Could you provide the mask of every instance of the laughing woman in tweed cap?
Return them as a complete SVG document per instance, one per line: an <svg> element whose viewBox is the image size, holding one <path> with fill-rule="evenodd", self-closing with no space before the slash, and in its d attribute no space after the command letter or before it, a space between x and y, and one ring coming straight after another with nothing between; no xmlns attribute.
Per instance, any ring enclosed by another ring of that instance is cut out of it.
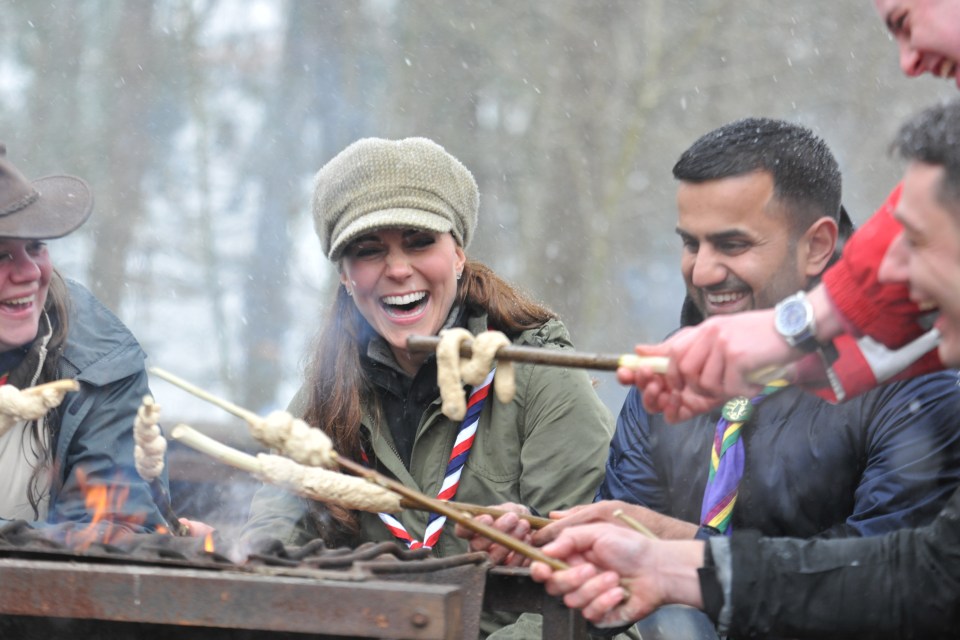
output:
<svg viewBox="0 0 960 640"><path fill-rule="evenodd" d="M442 414L435 355L406 351L406 338L411 335L437 335L443 328L462 327L474 334L490 329L504 332L513 343L555 349L573 348L566 330L553 312L527 297L482 264L465 257L477 223L479 200L477 184L468 169L439 145L422 137L394 140L368 138L350 145L316 173L312 206L323 253L338 267L341 282L311 353L304 383L290 410L330 436L337 451L426 494L436 496L441 489L460 424ZM455 500L478 504L514 503L543 513L590 501L602 475L613 423L583 370L517 365L515 399L505 405L489 393L480 412L476 433L456 490ZM279 539L286 544L302 544L318 536L337 546L398 539L414 547L425 541L439 557L467 552L467 542L455 536L453 523L428 525L429 514L408 510L384 521L375 513L351 512L313 503L266 486L255 497L246 537ZM520 627L537 623L539 617L526 614L531 620L499 630L494 637L530 637ZM504 625L504 619L484 621L485 634Z"/></svg>

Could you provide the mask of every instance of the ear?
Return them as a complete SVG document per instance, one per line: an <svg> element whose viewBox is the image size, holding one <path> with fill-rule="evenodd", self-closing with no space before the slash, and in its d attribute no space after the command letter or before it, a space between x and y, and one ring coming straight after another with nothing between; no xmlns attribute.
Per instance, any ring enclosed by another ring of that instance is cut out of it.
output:
<svg viewBox="0 0 960 640"><path fill-rule="evenodd" d="M801 239L800 253L806 276L811 277L819 276L827 266L833 256L834 251L837 245L838 235L838 225L832 218L824 216L820 218L809 227Z"/></svg>
<svg viewBox="0 0 960 640"><path fill-rule="evenodd" d="M349 278L346 273L341 264L339 270L339 274L340 282L348 292L349 290Z"/></svg>
<svg viewBox="0 0 960 640"><path fill-rule="evenodd" d="M455 245L455 273L462 273L466 259L465 253L462 247L458 244Z"/></svg>

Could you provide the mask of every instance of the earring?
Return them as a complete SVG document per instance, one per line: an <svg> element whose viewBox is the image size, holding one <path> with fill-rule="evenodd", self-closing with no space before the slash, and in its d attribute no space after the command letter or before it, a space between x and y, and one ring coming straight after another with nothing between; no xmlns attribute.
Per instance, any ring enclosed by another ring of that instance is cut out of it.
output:
<svg viewBox="0 0 960 640"><path fill-rule="evenodd" d="M343 285L346 294L351 297L353 296L353 291L345 285Z"/></svg>
<svg viewBox="0 0 960 640"><path fill-rule="evenodd" d="M462 272L457 272L456 274L456 278L458 281L460 280L462 276Z"/></svg>

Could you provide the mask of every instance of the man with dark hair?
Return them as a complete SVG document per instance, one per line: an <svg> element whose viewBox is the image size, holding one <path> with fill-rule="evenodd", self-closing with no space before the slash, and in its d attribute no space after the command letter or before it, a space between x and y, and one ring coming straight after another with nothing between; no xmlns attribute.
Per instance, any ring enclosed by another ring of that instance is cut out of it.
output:
<svg viewBox="0 0 960 640"><path fill-rule="evenodd" d="M549 593L564 594L567 606L583 608L584 616L599 624L612 624L641 617L666 602L704 607L727 633L746 636L769 634L813 636L859 634L865 637L955 637L960 624L960 491L929 526L860 539L806 541L760 537L756 532L736 532L729 538L712 538L707 542L652 541L626 529L603 524L567 528L543 552L567 561L572 568L556 572L540 562L531 567L534 577L547 582ZM922 308L937 307L938 356L946 366L960 366L960 245L960 100L930 108L903 126L893 147L908 163L893 216L904 228L890 243L883 243L884 255L877 278L881 284L907 284L911 301Z"/></svg>

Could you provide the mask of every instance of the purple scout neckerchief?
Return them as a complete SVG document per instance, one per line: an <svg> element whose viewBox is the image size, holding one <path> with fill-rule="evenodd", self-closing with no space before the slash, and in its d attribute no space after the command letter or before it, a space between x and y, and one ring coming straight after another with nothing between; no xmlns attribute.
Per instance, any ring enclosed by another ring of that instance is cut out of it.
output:
<svg viewBox="0 0 960 640"><path fill-rule="evenodd" d="M732 532L731 521L733 508L736 503L739 483L744 471L745 455L741 434L742 427L749 419L755 406L761 403L765 398L788 385L787 381L779 379L767 384L760 394L750 399L741 396L728 401L723 407L721 417L718 421L711 453L709 472L701 509L701 526L712 528L727 536Z"/></svg>

